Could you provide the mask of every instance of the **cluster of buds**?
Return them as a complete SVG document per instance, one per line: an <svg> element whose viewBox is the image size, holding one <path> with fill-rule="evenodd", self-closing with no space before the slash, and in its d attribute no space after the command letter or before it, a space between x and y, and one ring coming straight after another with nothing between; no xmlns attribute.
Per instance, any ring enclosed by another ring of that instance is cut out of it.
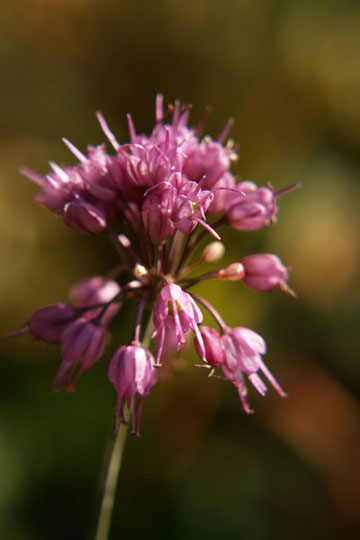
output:
<svg viewBox="0 0 360 540"><path fill-rule="evenodd" d="M102 357L110 335L109 326L125 302L133 302L137 306L130 345L120 344L109 364L108 376L118 395L116 411L117 425L127 419L126 408L130 411L133 434L139 434L142 399L147 396L157 381L160 367L169 361L172 352L187 346L189 331L194 334L196 351L211 374L220 367L224 375L237 389L245 411L251 413L247 397L246 376L260 394L264 395L267 387L260 376L261 372L280 395L285 396L283 391L262 361L266 348L264 340L252 330L243 327L229 328L214 308L204 299L188 290L204 279L239 280L252 289L263 292L279 287L284 291L292 293L287 285L288 271L277 256L269 254L250 255L226 267L198 274L201 264L218 261L225 252L217 229L226 224L240 231L255 230L274 223L278 212L277 199L297 186L291 186L276 193L271 186L260 187L249 181L237 182L229 168L237 157L233 142L227 139L232 122L228 122L217 140L202 136L206 113L194 130L188 126L190 108L177 102L164 110L162 95L156 97L156 122L150 137L136 132L132 118L128 116L130 143L120 145L101 114L97 114L100 126L115 152L108 154L104 145L88 148L85 155L66 139L65 143L78 161L76 165L62 167L50 161L51 172L44 176L28 169L22 169L23 173L43 188L36 200L58 215L66 225L80 233L101 234L110 238L122 258L116 271L110 271L111 278L96 276L86 278L72 286L69 303L58 303L39 310L32 316L23 331L47 343L62 343L62 360L53 384L54 388L73 389L80 375ZM220 330L203 326L203 316L200 306L212 315ZM212 236L212 242L208 243L199 259L194 261L193 253L199 244Z"/></svg>

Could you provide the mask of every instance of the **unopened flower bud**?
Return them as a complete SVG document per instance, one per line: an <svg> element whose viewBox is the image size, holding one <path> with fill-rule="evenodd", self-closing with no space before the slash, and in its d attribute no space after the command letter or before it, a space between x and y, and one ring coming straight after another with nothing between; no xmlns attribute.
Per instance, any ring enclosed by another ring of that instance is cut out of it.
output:
<svg viewBox="0 0 360 540"><path fill-rule="evenodd" d="M213 201L208 210L208 215L215 215L227 210L231 201L234 196L234 189L235 191L236 182L234 176L229 172L225 172L215 183L212 187L212 192L214 193L214 197ZM235 196L239 196L236 194L235 192Z"/></svg>
<svg viewBox="0 0 360 540"><path fill-rule="evenodd" d="M28 331L35 337L49 343L55 343L60 342L61 336L66 328L74 319L74 310L71 305L62 303L57 303L41 309L35 312L27 324Z"/></svg>
<svg viewBox="0 0 360 540"><path fill-rule="evenodd" d="M276 217L277 210L276 203L276 195L271 189L263 187L259 188L251 182L240 182L235 188L242 192L235 200L230 200L227 212L227 217L231 226L238 230L254 230L259 229L265 225L273 223Z"/></svg>
<svg viewBox="0 0 360 540"><path fill-rule="evenodd" d="M225 268L220 270L217 275L218 279L226 280L235 281L243 279L244 273L244 269L243 265L239 262L235 263L233 263L229 265L229 266Z"/></svg>
<svg viewBox="0 0 360 540"><path fill-rule="evenodd" d="M211 367L215 368L224 361L225 355L223 344L219 334L215 329L209 327L203 326L198 327L203 340L203 346L205 350L205 355L206 361ZM199 344L197 339L195 339L195 346L196 350L201 358L203 354L202 348Z"/></svg>
<svg viewBox="0 0 360 540"><path fill-rule="evenodd" d="M80 233L88 233L92 234L101 232L106 226L106 219L102 211L98 208L91 204L81 200L75 200L66 204L63 211L63 220L66 225Z"/></svg>
<svg viewBox="0 0 360 540"><path fill-rule="evenodd" d="M194 150L186 159L184 165L184 173L192 180L199 181L202 177L206 177L204 185L204 189L211 189L216 181L229 169L230 163L229 151L220 144L209 139L203 141L200 145L195 146Z"/></svg>
<svg viewBox="0 0 360 540"><path fill-rule="evenodd" d="M243 282L249 287L257 291L264 292L270 291L276 287L286 283L288 276L288 270L277 256L272 254L257 254L244 257L241 261L245 271Z"/></svg>
<svg viewBox="0 0 360 540"><path fill-rule="evenodd" d="M161 187L164 189L157 189L149 192L145 199L142 209L142 217L145 229L152 242L160 244L166 241L173 232L175 227L171 219L171 215L174 197L174 189L171 187Z"/></svg>
<svg viewBox="0 0 360 540"><path fill-rule="evenodd" d="M148 270L142 265L138 263L137 262L134 268L134 277L140 279L145 277L148 276Z"/></svg>
<svg viewBox="0 0 360 540"><path fill-rule="evenodd" d="M63 360L58 370L53 383L53 388L58 389L64 384L68 389L73 388L74 384L82 373L92 367L94 363L98 360L104 351L106 339L106 332L103 327L90 322L83 318L80 318L68 325L61 338L63 342L62 353Z"/></svg>
<svg viewBox="0 0 360 540"><path fill-rule="evenodd" d="M207 245L204 250L201 257L201 262L207 263L211 263L219 260L223 257L225 252L225 248L222 242L218 241L214 241Z"/></svg>

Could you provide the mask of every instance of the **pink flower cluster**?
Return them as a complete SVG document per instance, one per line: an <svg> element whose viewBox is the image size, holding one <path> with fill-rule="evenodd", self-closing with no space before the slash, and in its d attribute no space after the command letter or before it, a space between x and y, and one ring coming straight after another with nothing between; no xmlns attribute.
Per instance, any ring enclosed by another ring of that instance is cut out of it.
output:
<svg viewBox="0 0 360 540"><path fill-rule="evenodd" d="M22 169L23 173L43 188L36 200L58 215L68 227L85 234L103 234L111 239L123 259L117 271L109 274L117 280L99 276L89 277L75 284L70 291L68 303L58 303L39 310L28 321L25 331L47 343L62 343L62 360L53 384L54 388L72 389L82 373L90 368L102 355L109 337L109 326L125 301L134 302L137 308L130 345L119 345L109 364L108 375L118 395L116 412L117 423L126 421L126 408L130 411L133 433L139 434L142 399L147 396L157 381L160 366L170 361L171 353L186 346L189 330L195 335L195 347L204 365L211 369L210 375L220 366L224 375L237 389L245 411L251 412L247 397L246 377L260 394L265 395L266 387L260 375L264 376L282 397L284 393L261 359L266 349L264 340L252 330L243 327L229 328L214 308L205 299L187 291L202 279L240 280L252 290L264 292L278 287L287 292L292 292L287 285L288 271L277 256L270 254L249 255L231 265L203 274L193 275L203 263L216 262L225 252L217 229L227 224L239 231L256 230L276 222L278 197L296 187L291 186L276 193L271 186L261 187L250 181L238 182L230 171L231 164L237 157L232 140L226 141L232 122L228 122L217 140L201 136L206 114L194 130L188 126L190 107L184 107L177 101L164 110L163 97L159 94L156 99L156 122L150 136L136 133L132 118L128 116L130 143L120 145L101 114L97 115L101 127L115 152L108 154L104 145L88 148L86 155L64 138L65 143L79 162L75 165L62 167L50 161L51 171L44 176L28 169ZM214 317L220 331L203 325L203 315L199 304ZM213 237L198 260L188 263L195 250L209 235Z"/></svg>

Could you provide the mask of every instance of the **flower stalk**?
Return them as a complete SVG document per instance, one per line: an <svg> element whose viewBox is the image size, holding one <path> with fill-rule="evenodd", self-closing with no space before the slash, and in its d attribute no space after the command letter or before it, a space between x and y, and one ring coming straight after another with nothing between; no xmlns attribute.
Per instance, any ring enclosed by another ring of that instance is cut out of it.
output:
<svg viewBox="0 0 360 540"><path fill-rule="evenodd" d="M119 475L124 452L128 427L128 423L122 423L115 436L106 475L97 525L94 540L107 540L109 535L117 488Z"/></svg>

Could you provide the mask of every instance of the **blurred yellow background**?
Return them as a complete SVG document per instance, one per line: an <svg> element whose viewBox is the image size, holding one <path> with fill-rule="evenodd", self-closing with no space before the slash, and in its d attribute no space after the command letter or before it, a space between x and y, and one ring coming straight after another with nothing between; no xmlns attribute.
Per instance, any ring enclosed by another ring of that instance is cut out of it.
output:
<svg viewBox="0 0 360 540"><path fill-rule="evenodd" d="M159 384L144 404L142 440L128 440L111 538L200 539L284 540L358 538L360 487L359 358L360 120L360 5L357 1L261 0L123 1L109 0L2 0L0 8L0 138L1 334L20 328L35 309L66 298L71 283L84 276L105 272L118 261L112 249L99 238L81 236L68 229L47 210L31 202L38 189L17 172L21 165L46 173L48 160L74 162L60 138L66 136L81 149L105 140L93 113L101 109L121 143L128 140L125 114L131 111L138 131L151 131L156 93L163 92L168 103L176 98L193 105L192 124L196 124L206 103L213 107L206 131L216 138L230 115L236 120L231 135L239 144L241 158L234 172L263 186L270 180L276 190L299 181L303 188L281 199L278 225L267 230L244 233L224 232L229 262L252 252L274 252L293 269L289 284L299 293L296 302L277 291L268 295L247 291L238 282L199 287L232 325L249 326L264 336L269 346L266 361L290 397L284 402L272 391L265 400L251 392L250 399L257 414L247 418L232 386L191 368L192 352L188 354L189 369L177 372L167 384ZM81 379L76 394L54 394L49 387L60 358L59 350L25 339L2 342L0 412L0 527L2 539L85 539L96 518L98 480L104 447L113 427L114 392L106 377L107 357ZM126 311L114 331L113 347L129 339Z"/></svg>

